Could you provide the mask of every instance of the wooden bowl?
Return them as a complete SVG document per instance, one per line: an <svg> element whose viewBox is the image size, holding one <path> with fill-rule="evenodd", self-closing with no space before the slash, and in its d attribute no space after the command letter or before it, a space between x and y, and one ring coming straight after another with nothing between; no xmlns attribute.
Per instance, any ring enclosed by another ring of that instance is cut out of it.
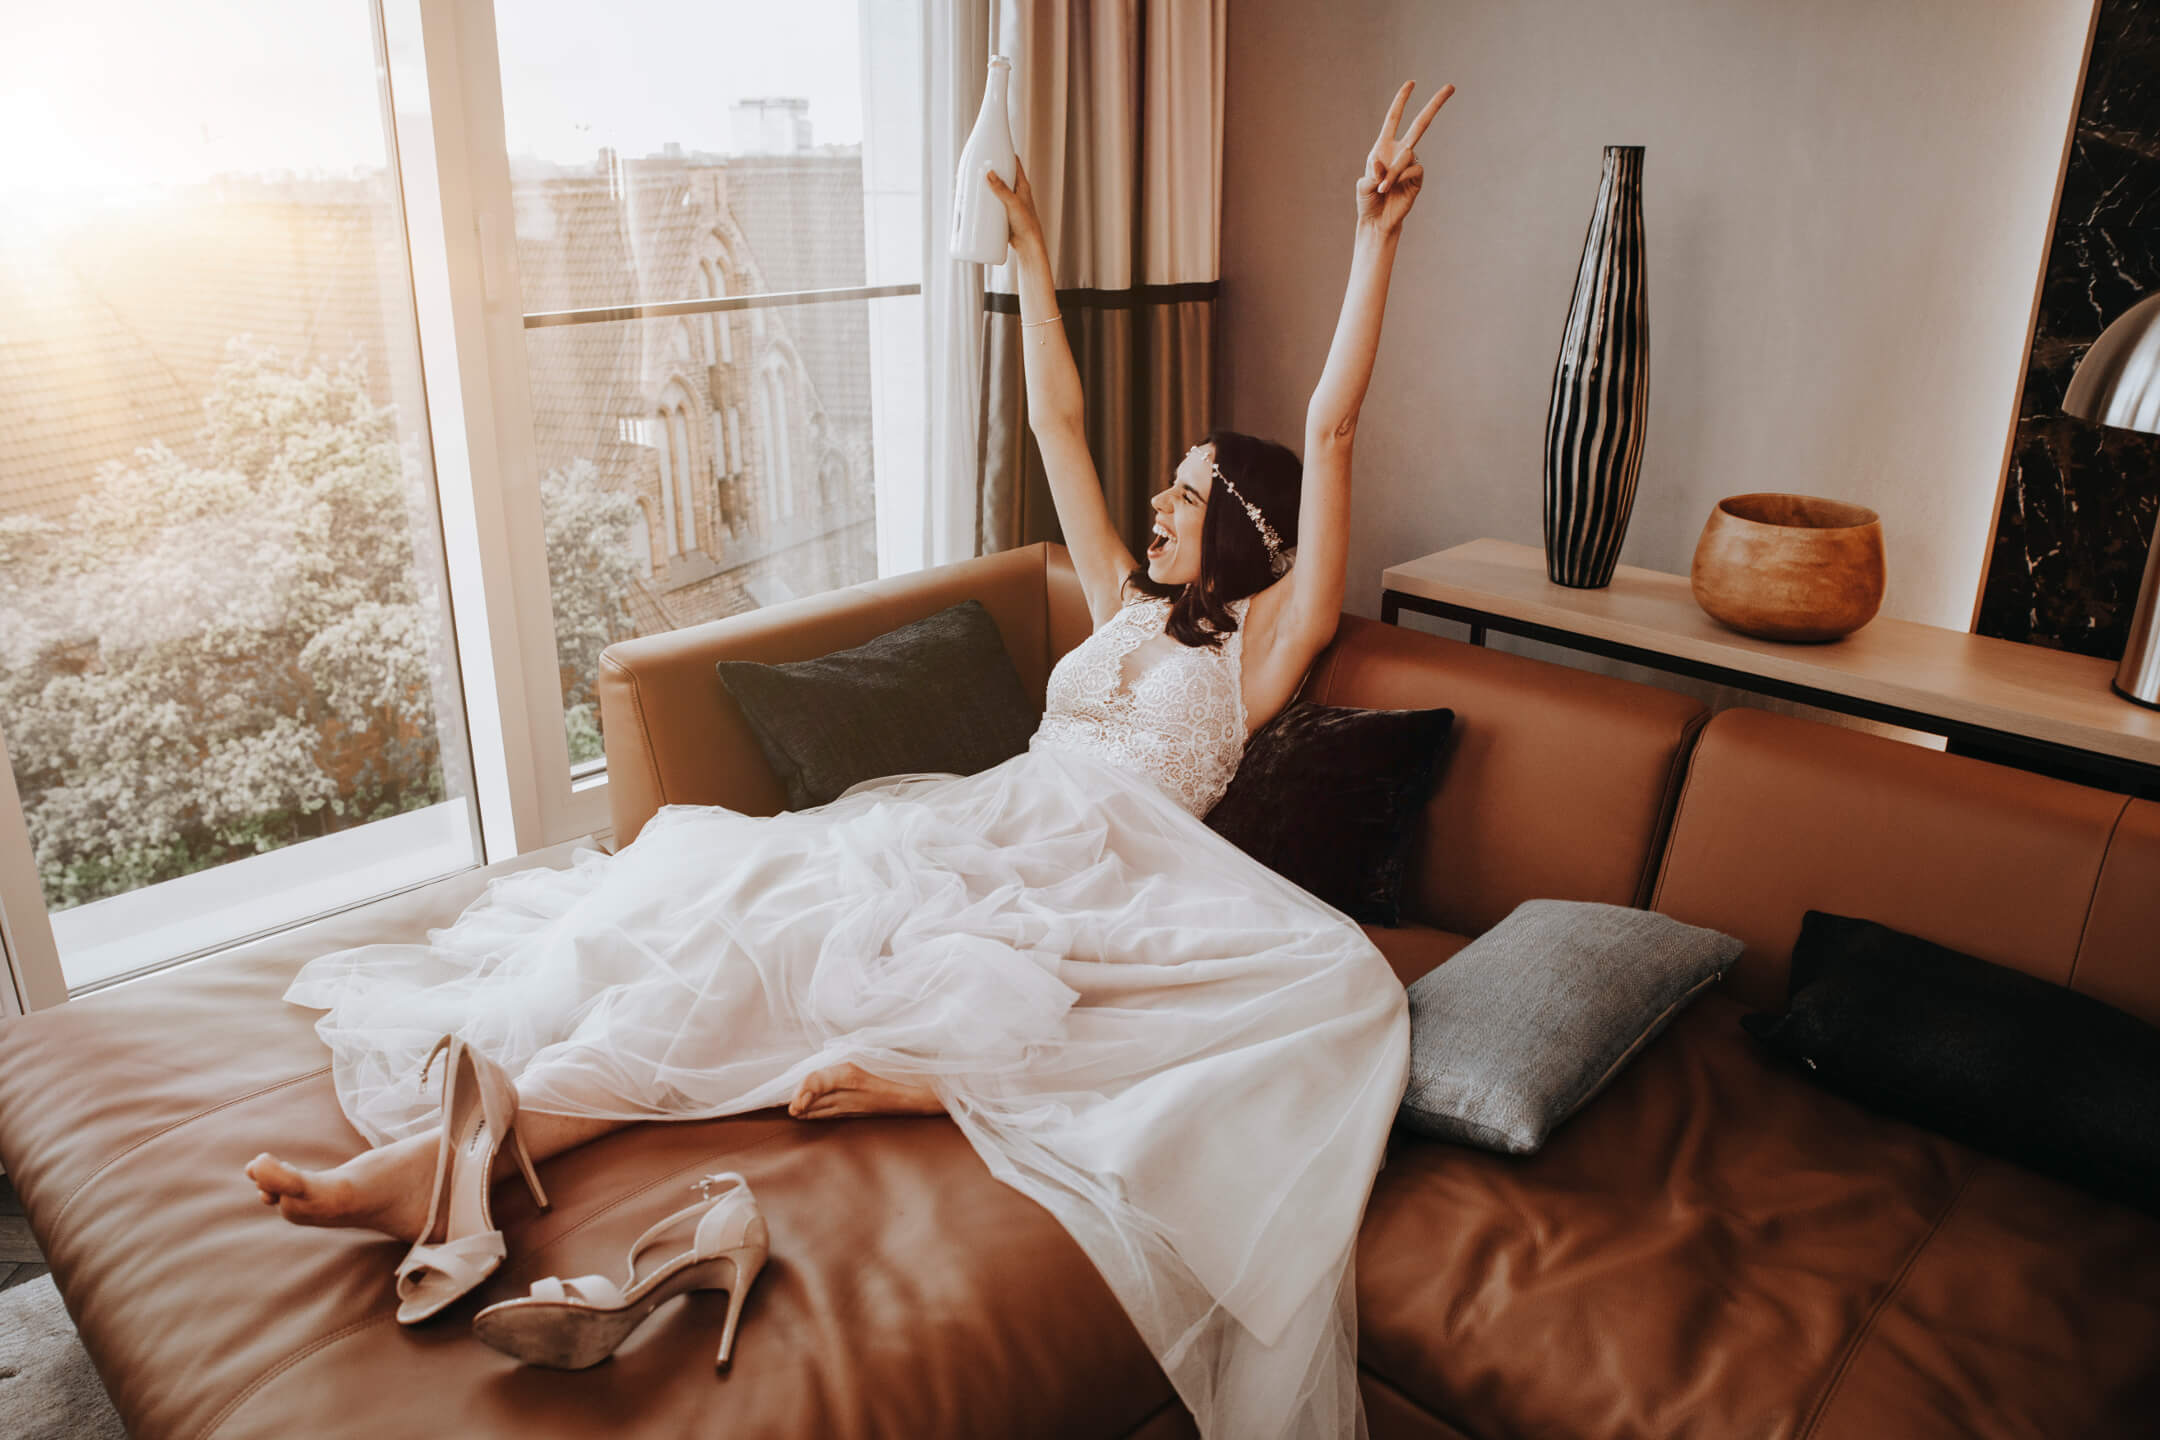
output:
<svg viewBox="0 0 2160 1440"><path fill-rule="evenodd" d="M1727 497L1717 503L1702 533L1691 567L1692 592L1699 605L1716 620L1741 633L1779 641L1820 642L1838 639L1866 625L1878 612L1886 582L1880 519L1871 509L1843 502L1797 494L1757 493Z"/></svg>

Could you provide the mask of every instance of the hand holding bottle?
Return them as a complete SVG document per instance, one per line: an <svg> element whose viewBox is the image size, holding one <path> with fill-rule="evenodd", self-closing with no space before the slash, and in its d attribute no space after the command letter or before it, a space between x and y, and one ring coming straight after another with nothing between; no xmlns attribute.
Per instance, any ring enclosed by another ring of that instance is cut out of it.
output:
<svg viewBox="0 0 2160 1440"><path fill-rule="evenodd" d="M1455 87L1449 83L1430 99L1416 119L1410 132L1400 140L1394 138L1415 82L1408 81L1398 90L1377 140L1369 153L1355 194L1359 224L1370 224L1385 232L1398 231L1421 191L1424 172L1413 148L1443 104L1455 93Z"/></svg>
<svg viewBox="0 0 2160 1440"><path fill-rule="evenodd" d="M1035 209L1032 191L1024 165L1016 159L1016 187L1008 187L992 168L988 173L988 185L1005 209L1013 247L1017 248L1025 241L1040 241L1042 237L1041 225Z"/></svg>
<svg viewBox="0 0 2160 1440"><path fill-rule="evenodd" d="M1011 136L1008 112L1008 82L1012 64L1006 56L999 54L989 57L983 105L962 152L956 176L950 246L953 258L989 265L1004 264L1012 236L981 176L986 168L1000 176L1016 173L1017 159Z"/></svg>

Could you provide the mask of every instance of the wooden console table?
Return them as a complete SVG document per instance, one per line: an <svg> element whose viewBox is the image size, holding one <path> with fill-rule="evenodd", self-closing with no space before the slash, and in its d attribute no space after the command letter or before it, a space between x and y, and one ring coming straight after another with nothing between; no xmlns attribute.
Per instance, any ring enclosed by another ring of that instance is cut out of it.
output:
<svg viewBox="0 0 2160 1440"><path fill-rule="evenodd" d="M2115 662L1881 616L1841 641L1803 645L1755 639L1727 629L1698 608L1687 577L1621 565L1608 588L1575 590L1549 582L1541 548L1482 538L1384 570L1381 619L1394 625L1404 609L1466 623L1476 645L1494 630L1950 738L1957 748L2132 793L2160 796L2160 712L2125 702L2110 689Z"/></svg>

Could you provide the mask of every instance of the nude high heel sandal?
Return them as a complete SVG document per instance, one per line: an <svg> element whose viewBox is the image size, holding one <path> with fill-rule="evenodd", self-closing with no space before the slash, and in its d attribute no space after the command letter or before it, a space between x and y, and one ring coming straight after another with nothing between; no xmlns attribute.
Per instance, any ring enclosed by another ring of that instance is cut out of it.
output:
<svg viewBox="0 0 2160 1440"><path fill-rule="evenodd" d="M443 1108L437 1161L427 1220L421 1234L397 1269L398 1323L409 1325L428 1319L475 1287L498 1267L506 1252L503 1237L493 1224L489 1197L490 1179L497 1150L507 1140L538 1206L549 1204L521 1138L514 1131L518 1100L513 1082L499 1066L455 1036L445 1035L429 1054L421 1075L423 1085L437 1056L448 1050L443 1077Z"/></svg>
<svg viewBox="0 0 2160 1440"><path fill-rule="evenodd" d="M741 1174L725 1171L697 1183L707 1197L657 1222L632 1245L621 1285L595 1274L566 1280L551 1276L532 1283L529 1296L488 1306L474 1318L474 1333L485 1343L532 1366L583 1370L607 1358L647 1315L669 1298L689 1290L726 1289L728 1307L715 1367L727 1367L745 1296L769 1255L769 1230L753 1194ZM674 1235L678 1244L694 1223L688 1244L640 1271L640 1256L662 1239Z"/></svg>

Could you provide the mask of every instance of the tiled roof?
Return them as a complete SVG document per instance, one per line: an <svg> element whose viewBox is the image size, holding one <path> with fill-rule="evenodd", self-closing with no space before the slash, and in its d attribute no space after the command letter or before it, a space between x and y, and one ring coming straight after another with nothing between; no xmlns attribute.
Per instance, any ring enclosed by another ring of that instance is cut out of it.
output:
<svg viewBox="0 0 2160 1440"><path fill-rule="evenodd" d="M358 348L379 404L417 392L409 284L395 210L378 180L324 183L223 182L156 210L109 215L42 253L0 248L0 513L64 511L104 459L123 458L154 438L187 451L229 337L248 333L290 361L337 361ZM697 297L697 257L724 244L738 273L733 291L811 289L864 283L860 154L827 150L802 155L659 157L620 164L612 174L526 176L515 181L519 278L528 311ZM536 460L543 473L586 457L616 486L649 490L653 451L624 441L619 421L652 413L671 379L686 385L702 417L710 400L699 320L652 320L538 328L527 332ZM869 427L868 302L765 309L766 349L784 338L800 359L810 392L797 405L799 482L815 483L806 455L809 414L824 409L835 441L867 458ZM752 362L750 321L735 314L736 365ZM743 404L742 425L755 424L756 408Z"/></svg>
<svg viewBox="0 0 2160 1440"><path fill-rule="evenodd" d="M66 266L37 253L0 252L0 514L31 513L54 517L66 513L103 462L130 457L137 448L162 438L176 450L189 454L202 418L199 403L143 341Z"/></svg>
<svg viewBox="0 0 2160 1440"><path fill-rule="evenodd" d="M389 402L402 378L416 392L417 362L403 239L395 206L384 184L363 181L282 185L232 181L206 187L200 201L144 213L133 225L103 224L70 241L67 258L91 290L122 316L190 394L206 395L231 337L245 335L276 348L288 361L313 356L332 364L357 350L365 359L377 400Z"/></svg>
<svg viewBox="0 0 2160 1440"><path fill-rule="evenodd" d="M100 465L159 438L181 454L194 454L204 399L233 336L249 335L291 359L313 356L334 363L356 350L364 357L378 402L394 397L393 359L404 376L418 377L401 240L387 197L371 182L294 185L223 182L194 189L167 206L103 214L51 245L18 238L0 248L0 512L64 513Z"/></svg>

